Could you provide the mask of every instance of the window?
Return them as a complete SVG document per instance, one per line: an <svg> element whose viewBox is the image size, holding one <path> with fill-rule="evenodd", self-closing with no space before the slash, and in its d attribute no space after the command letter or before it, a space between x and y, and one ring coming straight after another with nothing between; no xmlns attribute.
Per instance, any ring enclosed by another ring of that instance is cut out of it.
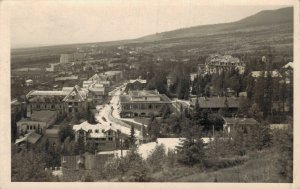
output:
<svg viewBox="0 0 300 189"><path fill-rule="evenodd" d="M97 129L96 128L95 133L99 133L99 130Z"/></svg>
<svg viewBox="0 0 300 189"><path fill-rule="evenodd" d="M113 138L111 137L108 138L109 141L113 141Z"/></svg>
<svg viewBox="0 0 300 189"><path fill-rule="evenodd" d="M78 102L74 102L74 105L77 106L78 106Z"/></svg>
<svg viewBox="0 0 300 189"><path fill-rule="evenodd" d="M70 102L67 104L71 106L72 104L72 102Z"/></svg>
<svg viewBox="0 0 300 189"><path fill-rule="evenodd" d="M148 107L150 110L152 107L151 103Z"/></svg>
<svg viewBox="0 0 300 189"><path fill-rule="evenodd" d="M69 108L69 112L71 113L72 112L72 108Z"/></svg>
<svg viewBox="0 0 300 189"><path fill-rule="evenodd" d="M51 105L51 109L55 109L55 105Z"/></svg>
<svg viewBox="0 0 300 189"><path fill-rule="evenodd" d="M108 135L111 135L111 131L108 131Z"/></svg>
<svg viewBox="0 0 300 189"><path fill-rule="evenodd" d="M27 125L27 130L29 130L29 125Z"/></svg>
<svg viewBox="0 0 300 189"><path fill-rule="evenodd" d="M32 130L32 126L30 126L30 130Z"/></svg>
<svg viewBox="0 0 300 189"><path fill-rule="evenodd" d="M36 128L35 124L33 127L34 131Z"/></svg>

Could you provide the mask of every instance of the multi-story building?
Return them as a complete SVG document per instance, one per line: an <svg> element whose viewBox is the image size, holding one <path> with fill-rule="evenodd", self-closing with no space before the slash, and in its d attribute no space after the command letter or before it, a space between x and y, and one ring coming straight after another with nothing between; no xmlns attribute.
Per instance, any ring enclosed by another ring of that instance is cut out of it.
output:
<svg viewBox="0 0 300 189"><path fill-rule="evenodd" d="M87 90L82 89L77 85L73 87L65 87L60 91L39 91L35 90L28 93L27 97L29 104L27 107L27 116L30 117L31 113L35 111L46 110L57 111L58 117L62 117L66 116L71 117L76 114L83 117L87 111Z"/></svg>
<svg viewBox="0 0 300 189"><path fill-rule="evenodd" d="M206 73L212 74L216 73L220 73L219 74L224 71L237 70L238 70L240 74L244 73L246 64L243 62L238 59L240 58L233 57L230 55L225 55L223 56L218 54L214 54L212 55L211 55L206 59L205 66Z"/></svg>
<svg viewBox="0 0 300 189"><path fill-rule="evenodd" d="M115 150L118 146L119 138L121 134L119 130L112 126L106 126L99 123L97 124L91 124L86 121L82 123L77 125L73 125L73 130L75 133L75 141L78 141L81 137L86 145L88 142L92 142L97 146L98 150L105 151Z"/></svg>
<svg viewBox="0 0 300 189"><path fill-rule="evenodd" d="M73 62L74 61L74 57L73 54L61 54L60 59L60 63L66 63Z"/></svg>
<svg viewBox="0 0 300 189"><path fill-rule="evenodd" d="M102 79L107 79L100 76L97 74L96 74L90 78L86 81L83 81L83 88L84 88L88 91L88 95L89 101L93 103L93 105L98 105L102 103L105 99L107 95L108 87L110 86L110 82Z"/></svg>
<svg viewBox="0 0 300 189"><path fill-rule="evenodd" d="M163 94L159 94L159 92L157 91L141 90L139 91L130 91L129 90L128 95L120 95L121 114L120 112L121 117L127 117L146 116L150 116L152 115L157 116L161 115L161 112L164 106L171 106L172 102L170 100L167 96Z"/></svg>
<svg viewBox="0 0 300 189"><path fill-rule="evenodd" d="M235 97L201 97L199 98L191 98L190 101L190 105L191 107L195 107L196 102L198 101L199 107L200 109L205 110L211 111L215 113L219 113L217 112L221 110L223 111L227 110L227 113L232 115L237 113L240 106L239 103L239 98Z"/></svg>
<svg viewBox="0 0 300 189"><path fill-rule="evenodd" d="M145 89L147 84L147 80L143 80L139 78L140 79L129 80L129 82L126 86L125 91L134 90L141 90Z"/></svg>
<svg viewBox="0 0 300 189"><path fill-rule="evenodd" d="M123 72L121 71L107 71L103 74L107 76L109 80L116 82L120 81L123 77Z"/></svg>
<svg viewBox="0 0 300 189"><path fill-rule="evenodd" d="M85 54L83 53L75 52L77 53L67 54L61 54L60 59L60 63L67 63L77 61L83 61L85 57Z"/></svg>

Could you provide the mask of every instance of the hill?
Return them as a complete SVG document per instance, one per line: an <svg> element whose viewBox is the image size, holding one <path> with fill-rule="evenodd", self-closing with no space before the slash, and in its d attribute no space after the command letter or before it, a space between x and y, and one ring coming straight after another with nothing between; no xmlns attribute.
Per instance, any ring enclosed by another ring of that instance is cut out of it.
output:
<svg viewBox="0 0 300 189"><path fill-rule="evenodd" d="M235 22L210 25L197 26L188 28L175 30L146 36L137 39L129 40L80 44L73 44L54 46L19 49L12 49L12 67L17 66L25 66L24 62L33 61L32 56L37 56L36 63L42 62L46 63L59 61L59 55L62 53L74 52L78 47L82 47L94 44L105 48L123 45L143 47L145 51L159 55L180 56L185 56L204 55L217 52L219 53L238 54L236 53L264 54L266 49L271 47L275 50L277 55L282 55L293 56L293 7L288 7L275 10L266 10L240 20Z"/></svg>
<svg viewBox="0 0 300 189"><path fill-rule="evenodd" d="M175 30L151 35L142 37L137 39L140 42L145 41L143 42L157 41L169 39L179 38L192 37L199 37L203 36L210 35L225 33L229 33L236 32L236 30L244 29L249 28L253 28L265 26L265 27L275 25L279 25L287 23L293 23L293 10L292 6L287 8L283 8L275 10L268 10L262 11L252 16L247 17L236 22L227 23L210 25L197 26L188 28Z"/></svg>

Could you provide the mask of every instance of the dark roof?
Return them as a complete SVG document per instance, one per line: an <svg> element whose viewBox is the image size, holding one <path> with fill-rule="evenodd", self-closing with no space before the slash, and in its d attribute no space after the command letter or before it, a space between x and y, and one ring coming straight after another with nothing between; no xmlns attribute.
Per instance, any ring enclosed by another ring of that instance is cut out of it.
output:
<svg viewBox="0 0 300 189"><path fill-rule="evenodd" d="M130 96L128 95L121 95L119 96L121 104L123 102L130 102Z"/></svg>
<svg viewBox="0 0 300 189"><path fill-rule="evenodd" d="M150 102L157 103L171 103L171 101L166 95L162 94L158 94L159 98L160 96L160 101L148 101L150 100L144 101L133 101L131 100L131 96L129 95L121 95L119 96L120 100L120 103L132 102L145 103L143 102L150 103Z"/></svg>
<svg viewBox="0 0 300 189"><path fill-rule="evenodd" d="M33 132L26 134L23 138L17 139L15 143L16 144L26 141L31 144L35 144L41 137L41 135L34 132Z"/></svg>
<svg viewBox="0 0 300 189"><path fill-rule="evenodd" d="M226 97L211 97L207 98L203 97L199 97L198 100L200 108L225 108L225 103ZM239 108L239 98L233 97L227 97L227 103L229 108ZM197 99L195 98L190 100L193 101L190 103L194 106Z"/></svg>
<svg viewBox="0 0 300 189"><path fill-rule="evenodd" d="M226 124L236 124L243 125L241 124L253 125L257 125L258 123L255 119L251 118L234 118L230 117L229 119L228 117L226 118L227 117L223 118Z"/></svg>
<svg viewBox="0 0 300 189"><path fill-rule="evenodd" d="M31 120L40 121L47 122L52 119L52 117L56 115L58 113L55 111L46 110L43 110L39 111L34 111L31 116Z"/></svg>

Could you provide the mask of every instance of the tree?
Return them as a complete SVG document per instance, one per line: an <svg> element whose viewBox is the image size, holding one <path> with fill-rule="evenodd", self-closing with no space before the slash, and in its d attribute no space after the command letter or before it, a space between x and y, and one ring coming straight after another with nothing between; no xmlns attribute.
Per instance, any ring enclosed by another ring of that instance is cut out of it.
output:
<svg viewBox="0 0 300 189"><path fill-rule="evenodd" d="M273 83L272 72L270 71L267 72L267 77L265 81L265 89L264 96L263 113L264 117L265 117L269 116L272 112L273 93Z"/></svg>
<svg viewBox="0 0 300 189"><path fill-rule="evenodd" d="M159 136L160 132L160 127L155 117L152 117L149 122L147 129L151 141L155 141Z"/></svg>
<svg viewBox="0 0 300 189"><path fill-rule="evenodd" d="M253 96L254 90L255 82L253 77L249 76L248 79L247 87L246 90L247 94L247 98L251 100Z"/></svg>
<svg viewBox="0 0 300 189"><path fill-rule="evenodd" d="M181 144L176 148L178 156L178 162L182 163L183 164L191 166L197 164L202 164L204 159L205 159L204 145L202 139L200 138L196 139L198 140L186 139L181 140Z"/></svg>
<svg viewBox="0 0 300 189"><path fill-rule="evenodd" d="M129 138L130 147L135 148L136 146L136 140L138 139L136 139L134 126L131 126L131 128Z"/></svg>
<svg viewBox="0 0 300 189"><path fill-rule="evenodd" d="M161 112L162 114L162 118L164 119L168 118L171 113L170 107L168 105L164 105L162 108Z"/></svg>
<svg viewBox="0 0 300 189"><path fill-rule="evenodd" d="M85 147L84 134L82 130L80 131L79 132L78 139L76 143L75 144L75 154L78 155L79 155L85 152Z"/></svg>
<svg viewBox="0 0 300 189"><path fill-rule="evenodd" d="M224 114L225 116L229 116L229 112L230 114L229 110L229 106L227 97L225 97L224 106Z"/></svg>
<svg viewBox="0 0 300 189"><path fill-rule="evenodd" d="M46 165L45 159L46 155L45 153L40 153L30 150L31 151L26 151L22 150L21 152L17 152L12 149L12 167L11 178L13 182L19 181L20 182L47 182L55 180L51 174L51 173L45 171Z"/></svg>
<svg viewBox="0 0 300 189"><path fill-rule="evenodd" d="M63 143L68 136L72 141L75 137L71 126L70 125L67 125L63 126L59 133L61 143L62 141Z"/></svg>
<svg viewBox="0 0 300 189"><path fill-rule="evenodd" d="M157 145L155 148L147 158L147 162L149 166L152 170L154 172L159 171L163 169L163 166L166 160L166 150L164 145L162 143L161 145Z"/></svg>
<svg viewBox="0 0 300 189"><path fill-rule="evenodd" d="M87 113L87 117L88 123L92 124L96 124L97 122L95 118L95 117L91 111L92 110L88 110Z"/></svg>
<svg viewBox="0 0 300 189"><path fill-rule="evenodd" d="M292 125L289 125L289 128L280 132L276 133L275 144L275 149L277 149L278 150L279 158L278 157L279 172L283 177L285 182L292 182L293 180L293 132Z"/></svg>
<svg viewBox="0 0 300 189"><path fill-rule="evenodd" d="M95 140L90 140L92 141L88 141L86 147L86 151L90 153L94 154L97 148L96 149L96 145L94 141Z"/></svg>

